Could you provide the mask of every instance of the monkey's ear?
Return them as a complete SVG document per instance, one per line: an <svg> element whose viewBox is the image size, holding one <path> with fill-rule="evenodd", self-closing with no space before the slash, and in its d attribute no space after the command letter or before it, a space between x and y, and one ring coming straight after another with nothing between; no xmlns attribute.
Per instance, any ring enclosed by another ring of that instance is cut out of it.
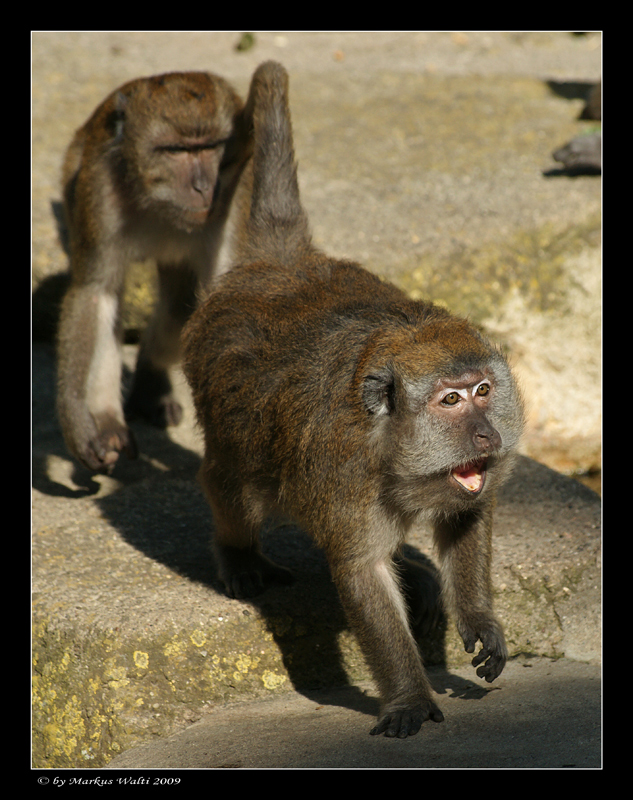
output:
<svg viewBox="0 0 633 800"><path fill-rule="evenodd" d="M121 92L117 92L113 109L108 118L106 125L112 136L114 143L118 144L122 140L125 118L125 114L128 103L128 98Z"/></svg>
<svg viewBox="0 0 633 800"><path fill-rule="evenodd" d="M378 415L387 414L392 414L395 410L395 381L393 373L387 366L374 371L365 378L363 386L362 396L364 405L370 413Z"/></svg>

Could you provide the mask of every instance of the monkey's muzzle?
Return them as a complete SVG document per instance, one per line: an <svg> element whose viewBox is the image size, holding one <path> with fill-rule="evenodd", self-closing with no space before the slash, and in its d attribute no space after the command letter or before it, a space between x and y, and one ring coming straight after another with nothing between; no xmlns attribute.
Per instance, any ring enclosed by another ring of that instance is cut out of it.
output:
<svg viewBox="0 0 633 800"><path fill-rule="evenodd" d="M486 475L487 459L484 458L477 461L466 464L458 467L451 472L451 477L470 494L476 494L480 493L484 486Z"/></svg>

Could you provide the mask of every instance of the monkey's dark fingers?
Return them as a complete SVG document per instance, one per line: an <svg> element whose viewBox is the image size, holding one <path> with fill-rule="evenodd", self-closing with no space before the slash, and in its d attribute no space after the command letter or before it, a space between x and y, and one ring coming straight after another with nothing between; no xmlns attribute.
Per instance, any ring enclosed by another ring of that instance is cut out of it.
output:
<svg viewBox="0 0 633 800"><path fill-rule="evenodd" d="M478 639L478 635L467 633L462 633L462 637L464 644L465 651L468 653L474 653L475 649Z"/></svg>
<svg viewBox="0 0 633 800"><path fill-rule="evenodd" d="M482 648L478 655L472 659L472 665L476 667L483 662L486 662L476 670L478 677L485 679L487 683L494 681L502 672L506 662L506 656L505 652L501 652L496 649L492 652L486 648Z"/></svg>
<svg viewBox="0 0 633 800"><path fill-rule="evenodd" d="M261 575L256 572L246 572L243 573L231 575L229 581L225 582L225 588L228 596L235 599L245 599L259 595L264 591L265 587Z"/></svg>
<svg viewBox="0 0 633 800"><path fill-rule="evenodd" d="M418 733L424 721L429 719L438 723L444 721L444 716L436 704L429 700L412 708L386 712L379 718L377 723L370 731L370 735L378 735L383 733L387 738L406 738Z"/></svg>

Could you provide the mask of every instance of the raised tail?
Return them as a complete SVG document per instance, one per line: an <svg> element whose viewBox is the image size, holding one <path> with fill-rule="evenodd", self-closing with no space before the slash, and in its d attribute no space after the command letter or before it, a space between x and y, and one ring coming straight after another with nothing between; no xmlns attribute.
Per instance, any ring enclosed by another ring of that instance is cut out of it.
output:
<svg viewBox="0 0 633 800"><path fill-rule="evenodd" d="M252 159L253 181L250 211L245 234L240 244L240 257L247 260L269 260L290 266L310 248L310 233L306 214L301 205L294 151L291 120L288 101L288 75L283 65L269 60L260 65L254 73L245 110L245 115L253 121L253 154Z"/></svg>

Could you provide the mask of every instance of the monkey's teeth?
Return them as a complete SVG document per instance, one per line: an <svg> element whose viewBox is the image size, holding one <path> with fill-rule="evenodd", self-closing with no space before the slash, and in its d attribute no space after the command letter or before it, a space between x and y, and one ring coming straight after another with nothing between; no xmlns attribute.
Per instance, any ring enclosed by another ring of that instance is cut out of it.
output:
<svg viewBox="0 0 633 800"><path fill-rule="evenodd" d="M485 476L486 461L482 460L471 464L462 466L452 471L452 477L469 492L474 494L479 492L483 487Z"/></svg>

